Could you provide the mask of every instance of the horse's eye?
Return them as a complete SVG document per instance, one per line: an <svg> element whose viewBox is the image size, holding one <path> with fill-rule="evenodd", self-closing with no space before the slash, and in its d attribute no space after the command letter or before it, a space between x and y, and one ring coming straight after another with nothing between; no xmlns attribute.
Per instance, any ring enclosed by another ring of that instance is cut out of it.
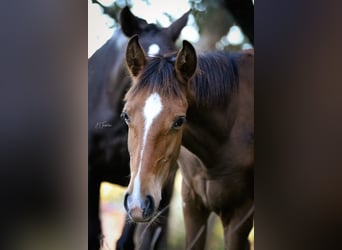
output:
<svg viewBox="0 0 342 250"><path fill-rule="evenodd" d="M130 123L130 119L129 115L125 112L122 112L121 114L121 118L124 120L127 125Z"/></svg>
<svg viewBox="0 0 342 250"><path fill-rule="evenodd" d="M179 117L174 121L174 122L172 126L173 129L178 129L183 125L186 120L187 119L183 116Z"/></svg>

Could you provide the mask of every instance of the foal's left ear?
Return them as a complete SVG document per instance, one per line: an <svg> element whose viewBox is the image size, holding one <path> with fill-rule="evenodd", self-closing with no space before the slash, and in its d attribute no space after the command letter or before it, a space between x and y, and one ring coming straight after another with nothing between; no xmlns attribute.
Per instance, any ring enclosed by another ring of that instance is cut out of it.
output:
<svg viewBox="0 0 342 250"><path fill-rule="evenodd" d="M197 57L196 52L193 46L188 41L184 40L182 49L178 52L176 60L175 66L177 77L185 82L187 82L192 78L195 73L197 66Z"/></svg>
<svg viewBox="0 0 342 250"><path fill-rule="evenodd" d="M126 63L131 74L135 77L138 75L145 65L147 60L144 52L138 41L138 35L134 35L129 41L127 46L126 53Z"/></svg>

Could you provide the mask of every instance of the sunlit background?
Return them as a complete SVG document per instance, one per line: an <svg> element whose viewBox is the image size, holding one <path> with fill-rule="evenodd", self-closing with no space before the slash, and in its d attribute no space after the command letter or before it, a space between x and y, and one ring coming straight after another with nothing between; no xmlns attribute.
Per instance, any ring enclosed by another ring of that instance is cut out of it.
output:
<svg viewBox="0 0 342 250"><path fill-rule="evenodd" d="M105 7L114 7L121 9L128 4L132 13L150 23L155 23L163 27L167 27L191 8L192 12L189 16L187 25L184 27L176 45L180 46L180 42L185 39L193 43L196 49L201 51L212 50L235 50L248 49L252 47L248 39L242 32L240 27L236 24L231 16L226 17L228 13L217 5L217 1L205 0L175 0L171 1L151 0L129 0L131 1L120 0L114 1L108 0L97 1ZM104 235L103 244L103 250L110 250L115 249L116 240L120 237L125 218L125 211L123 205L123 199L125 188L105 182L103 182L100 190L101 203L100 207L101 213L102 226ZM88 3L88 58L108 40L112 36L114 31L119 28L118 22L104 12L103 8L99 4L89 0ZM173 250L184 249L185 242L184 235L185 234L180 193L181 185L181 175L177 173L173 198L170 207L170 221L168 243L169 249ZM209 219L207 242L207 249L213 250L224 249L223 234L223 229L218 217L213 214ZM216 18L218 22L227 21L226 27L220 23L213 26L207 25L209 18ZM254 228L250 235L251 242L254 242ZM253 244L251 249L254 249Z"/></svg>
<svg viewBox="0 0 342 250"><path fill-rule="evenodd" d="M172 2L168 1L154 0L133 0L127 1L119 0L115 1L109 0L98 1L105 6L111 6L115 4L122 9L128 2L128 4L132 13L137 16L144 19L150 23L156 23L163 27L167 27L175 20L191 8L193 13L189 17L187 25L183 29L179 40L187 40L195 44L199 42L200 38L199 26L198 22L203 22L203 20L198 21L197 19L206 19L205 14L209 11L206 9L216 7L215 1L203 1L204 3L200 0L173 0ZM119 25L114 19L103 13L103 8L90 0L88 2L88 58L110 38ZM248 49L252 47L248 40L243 34L239 26L233 23L226 33L222 35L215 45L215 49L222 50L230 46L234 49Z"/></svg>

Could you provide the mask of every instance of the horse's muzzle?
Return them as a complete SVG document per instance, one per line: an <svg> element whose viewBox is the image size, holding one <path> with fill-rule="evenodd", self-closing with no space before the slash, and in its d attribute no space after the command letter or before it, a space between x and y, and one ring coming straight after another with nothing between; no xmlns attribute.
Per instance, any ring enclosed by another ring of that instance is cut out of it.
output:
<svg viewBox="0 0 342 250"><path fill-rule="evenodd" d="M150 220L155 211L155 205L153 197L151 195L147 195L144 200L139 199L139 201L132 202L130 194L126 193L124 200L124 206L131 220L135 222L146 222Z"/></svg>

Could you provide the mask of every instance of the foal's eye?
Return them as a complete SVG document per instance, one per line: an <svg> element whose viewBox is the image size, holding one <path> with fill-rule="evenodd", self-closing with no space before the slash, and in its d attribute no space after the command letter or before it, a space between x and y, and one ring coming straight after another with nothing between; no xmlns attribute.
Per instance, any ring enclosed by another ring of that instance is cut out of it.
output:
<svg viewBox="0 0 342 250"><path fill-rule="evenodd" d="M178 129L183 125L186 120L185 116L180 116L182 117L178 117L174 122L172 126L173 129Z"/></svg>
<svg viewBox="0 0 342 250"><path fill-rule="evenodd" d="M121 118L124 120L127 125L130 123L130 119L129 115L125 112L122 112L121 114Z"/></svg>

